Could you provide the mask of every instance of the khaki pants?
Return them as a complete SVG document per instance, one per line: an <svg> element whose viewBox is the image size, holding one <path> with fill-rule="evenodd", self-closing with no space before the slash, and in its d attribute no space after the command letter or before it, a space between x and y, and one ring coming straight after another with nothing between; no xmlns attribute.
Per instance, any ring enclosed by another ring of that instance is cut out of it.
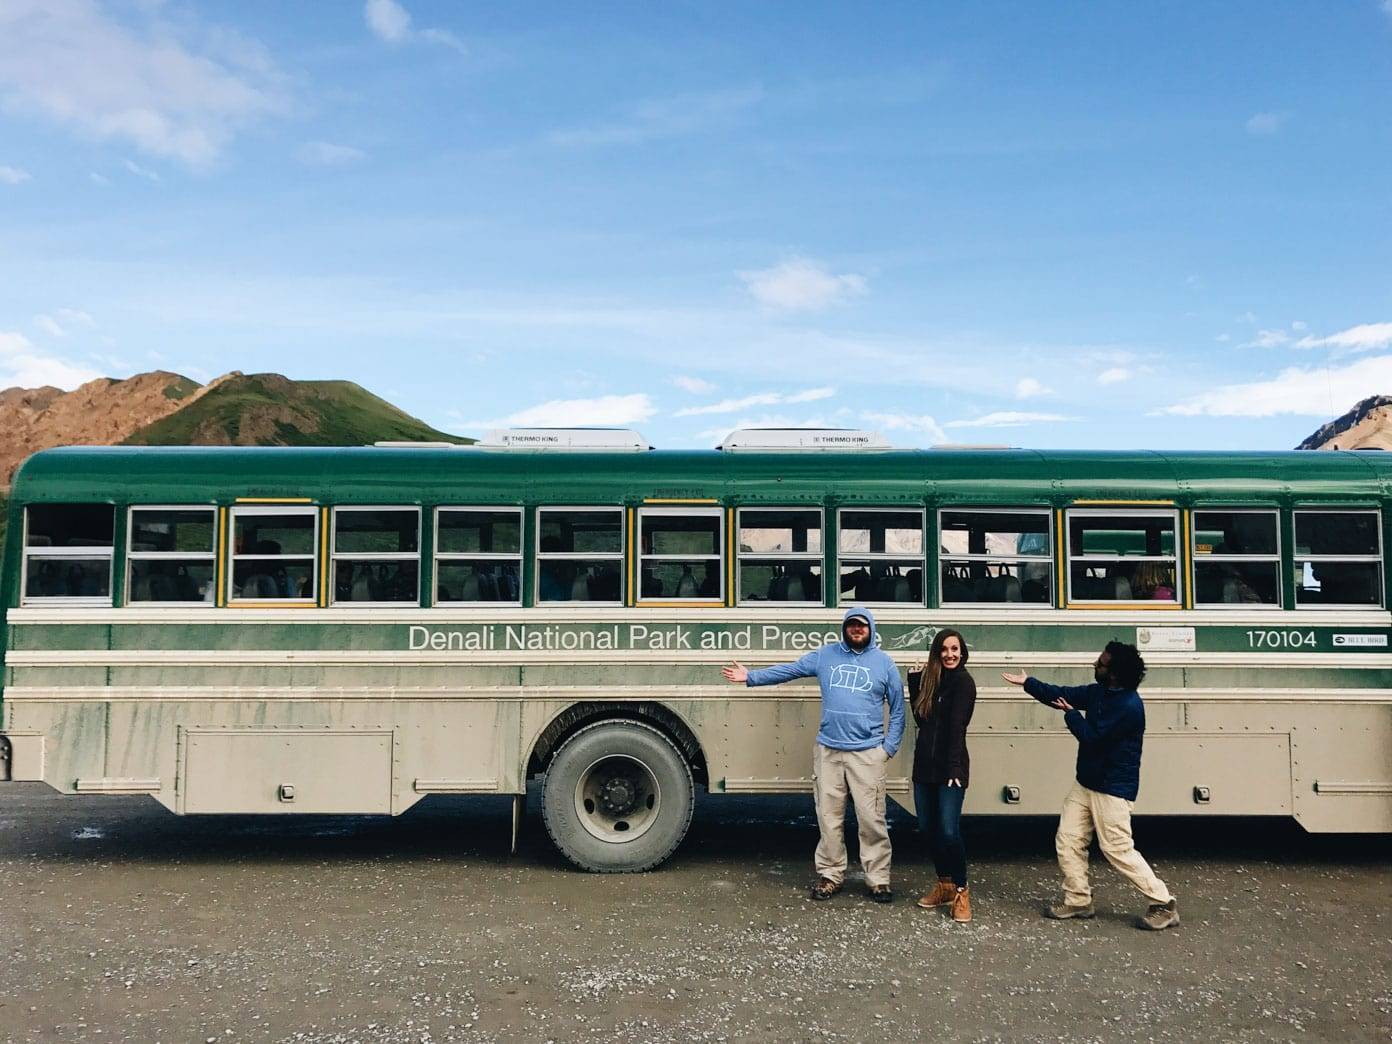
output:
<svg viewBox="0 0 1392 1044"><path fill-rule="evenodd" d="M867 886L888 885L890 881L891 847L886 821L885 786L887 759L882 746L860 751L841 751L817 744L814 749L814 793L820 836L814 859L816 874L840 884L844 879L848 861L844 839L845 809L848 793L854 804L858 825L860 855Z"/></svg>
<svg viewBox="0 0 1392 1044"><path fill-rule="evenodd" d="M1131 824L1132 801L1090 790L1076 781L1065 799L1056 835L1056 846L1059 865L1062 872L1065 902L1076 907L1091 903L1091 889L1088 877L1088 850L1095 829L1102 853L1110 863L1153 903L1167 903L1173 896L1134 846Z"/></svg>

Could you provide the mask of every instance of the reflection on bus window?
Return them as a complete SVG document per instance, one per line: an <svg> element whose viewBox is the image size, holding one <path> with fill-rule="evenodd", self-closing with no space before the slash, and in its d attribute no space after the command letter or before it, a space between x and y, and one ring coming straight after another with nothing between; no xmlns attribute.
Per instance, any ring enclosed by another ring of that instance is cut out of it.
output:
<svg viewBox="0 0 1392 1044"><path fill-rule="evenodd" d="M1050 514L1045 510L971 509L945 509L940 512L940 599L943 604L977 604L1006 603L1045 607L1052 603L1053 575Z"/></svg>
<svg viewBox="0 0 1392 1044"><path fill-rule="evenodd" d="M333 562L333 603L417 603L419 599L419 512L416 508L338 507L333 512L332 554Z"/></svg>
<svg viewBox="0 0 1392 1044"><path fill-rule="evenodd" d="M723 513L720 508L645 508L638 511L639 541L639 599L711 601L723 599L722 539L723 529Z"/></svg>
<svg viewBox="0 0 1392 1044"><path fill-rule="evenodd" d="M1196 606L1281 606L1278 518L1276 511L1232 509L1228 510L1196 510L1193 515L1194 596Z"/></svg>
<svg viewBox="0 0 1392 1044"><path fill-rule="evenodd" d="M577 602L622 603L623 513L620 508L541 508L538 517L537 598L539 603Z"/></svg>
<svg viewBox="0 0 1392 1044"><path fill-rule="evenodd" d="M740 603L778 602L823 604L824 599L822 580L822 519L820 509L784 508L767 509L741 508L738 513L739 571L739 599Z"/></svg>
<svg viewBox="0 0 1392 1044"><path fill-rule="evenodd" d="M194 603L213 605L214 599L215 509L211 507L161 508L131 508L128 532L129 578L126 597L129 603Z"/></svg>
<svg viewBox="0 0 1392 1044"><path fill-rule="evenodd" d="M843 599L863 603L890 603L923 604L924 543L923 538L924 512L920 509L843 509L838 516L839 587Z"/></svg>
<svg viewBox="0 0 1392 1044"><path fill-rule="evenodd" d="M36 504L25 508L24 580L23 595L24 600L53 598L84 599L106 603L111 597L111 571L113 556L114 506L107 504Z"/></svg>
<svg viewBox="0 0 1392 1044"><path fill-rule="evenodd" d="M317 596L315 551L318 531L318 510L314 508L280 508L234 507L232 511L233 553L230 597L235 600L274 601L313 601Z"/></svg>
<svg viewBox="0 0 1392 1044"><path fill-rule="evenodd" d="M521 545L522 513L520 507L481 508L439 508L436 513L436 549L435 602L439 604L462 603L495 603L520 606L522 565Z"/></svg>
<svg viewBox="0 0 1392 1044"><path fill-rule="evenodd" d="M1106 602L1119 601L1179 603L1176 547L1177 513L1173 511L1127 511L1104 509L1071 509L1068 513L1069 599L1078 602Z"/></svg>

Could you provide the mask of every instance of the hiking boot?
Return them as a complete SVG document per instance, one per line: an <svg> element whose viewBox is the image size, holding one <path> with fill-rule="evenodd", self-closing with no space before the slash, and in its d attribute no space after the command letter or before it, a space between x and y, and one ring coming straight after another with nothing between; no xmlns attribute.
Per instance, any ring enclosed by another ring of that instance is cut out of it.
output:
<svg viewBox="0 0 1392 1044"><path fill-rule="evenodd" d="M823 877L818 880L811 888L810 897L815 900L828 900L842 889L842 884Z"/></svg>
<svg viewBox="0 0 1392 1044"><path fill-rule="evenodd" d="M1162 930L1179 925L1180 921L1177 911L1177 901L1173 898L1166 903L1150 905L1146 913L1138 919L1137 927L1147 930Z"/></svg>
<svg viewBox="0 0 1392 1044"><path fill-rule="evenodd" d="M927 909L934 908L952 903L956 893L955 886L950 878L939 878L932 891L917 900L917 906Z"/></svg>
<svg viewBox="0 0 1392 1044"><path fill-rule="evenodd" d="M880 903L890 903L893 899L893 893L889 885L883 884L872 886L868 889L868 895L871 900Z"/></svg>
<svg viewBox="0 0 1392 1044"><path fill-rule="evenodd" d="M951 916L954 921L960 923L970 922L972 918L969 893L969 888L965 887L956 888L951 907Z"/></svg>
<svg viewBox="0 0 1392 1044"><path fill-rule="evenodd" d="M1090 903L1079 906L1071 905L1064 902L1047 906L1043 914L1047 918L1057 920L1080 919L1088 919L1095 916L1095 907Z"/></svg>

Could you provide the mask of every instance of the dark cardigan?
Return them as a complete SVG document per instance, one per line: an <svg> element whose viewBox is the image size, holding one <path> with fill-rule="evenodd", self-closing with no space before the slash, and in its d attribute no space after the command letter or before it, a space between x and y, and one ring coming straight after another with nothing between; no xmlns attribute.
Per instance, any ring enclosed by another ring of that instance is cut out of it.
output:
<svg viewBox="0 0 1392 1044"><path fill-rule="evenodd" d="M919 730L915 746L912 780L916 783L941 786L951 779L959 779L964 787L968 785L970 764L966 741L966 732L974 711L976 688L974 680L964 666L951 671L944 671L933 701L932 714L927 718L921 717L916 707L921 675L918 671L908 675L910 703Z"/></svg>

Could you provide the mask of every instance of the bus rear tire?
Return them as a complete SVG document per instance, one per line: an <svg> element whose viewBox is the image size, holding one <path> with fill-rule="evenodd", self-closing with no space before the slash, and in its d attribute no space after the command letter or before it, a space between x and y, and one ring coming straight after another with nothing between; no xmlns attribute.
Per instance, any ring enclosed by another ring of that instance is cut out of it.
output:
<svg viewBox="0 0 1392 1044"><path fill-rule="evenodd" d="M680 844L688 829L694 805L694 787L690 766L669 739L654 728L634 721L610 721L590 725L569 738L555 754L544 777L542 791L543 820L550 838L567 859L582 870L601 873L631 873L652 869L666 860Z"/></svg>

